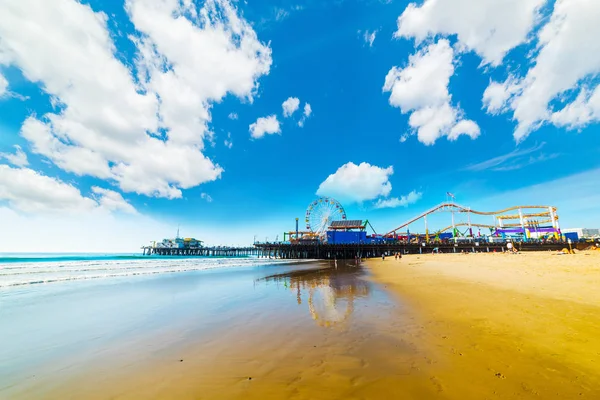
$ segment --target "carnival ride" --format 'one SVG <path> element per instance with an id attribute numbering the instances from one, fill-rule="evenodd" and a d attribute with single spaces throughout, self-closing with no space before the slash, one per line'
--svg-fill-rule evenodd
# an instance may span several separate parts
<path id="1" fill-rule="evenodd" d="M 431 235 L 428 228 L 427 217 L 432 214 L 440 212 L 448 212 L 452 214 L 452 224 L 433 233 L 438 239 L 441 233 L 452 230 L 452 238 L 466 237 L 474 238 L 473 228 L 490 228 L 490 236 L 501 236 L 504 240 L 508 237 L 527 240 L 533 237 L 540 238 L 551 236 L 558 239 L 561 234 L 556 207 L 552 206 L 531 205 L 525 206 L 515 206 L 496 211 L 483 212 L 451 202 L 444 202 L 408 220 L 383 236 L 387 238 L 396 238 L 400 236 L 399 231 L 406 228 L 405 234 L 409 241 L 411 237 L 409 226 L 420 220 L 424 221 L 425 235 L 425 240 L 429 241 Z M 485 216 L 492 216 L 494 224 L 474 223 L 470 220 L 472 215 Z M 455 214 L 467 215 L 467 222 L 455 222 Z M 458 226 L 465 226 L 469 228 L 463 232 L 459 231 Z M 512 211 L 519 211 L 515 214 L 506 214 Z M 519 220 L 516 222 L 506 222 L 504 221 Z"/>
<path id="2" fill-rule="evenodd" d="M 307 230 L 318 237 L 322 237 L 334 220 L 346 220 L 346 214 L 342 205 L 335 199 L 328 197 L 320 197 L 311 203 L 308 207 L 306 211 L 305 221 Z"/>

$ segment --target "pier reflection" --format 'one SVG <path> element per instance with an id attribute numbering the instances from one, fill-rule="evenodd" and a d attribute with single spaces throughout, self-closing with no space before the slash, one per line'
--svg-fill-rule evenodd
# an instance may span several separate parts
<path id="1" fill-rule="evenodd" d="M 361 268 L 353 263 L 331 262 L 329 266 L 315 269 L 296 270 L 284 273 L 271 275 L 260 279 L 257 281 L 274 282 L 283 286 L 296 294 L 296 300 L 299 305 L 306 304 L 313 320 L 320 326 L 331 327 L 346 322 L 354 310 L 355 301 L 360 298 L 367 298 L 370 293 L 370 283 L 360 278 L 362 274 Z"/>

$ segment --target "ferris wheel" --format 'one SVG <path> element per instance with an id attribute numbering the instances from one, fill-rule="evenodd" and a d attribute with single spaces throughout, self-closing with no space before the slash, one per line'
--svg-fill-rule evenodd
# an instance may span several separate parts
<path id="1" fill-rule="evenodd" d="M 320 197 L 311 203 L 306 210 L 306 217 L 305 221 L 307 230 L 315 234 L 320 235 L 324 234 L 327 229 L 331 224 L 332 221 L 337 220 L 346 220 L 346 214 L 341 204 L 335 199 L 327 197 Z"/>

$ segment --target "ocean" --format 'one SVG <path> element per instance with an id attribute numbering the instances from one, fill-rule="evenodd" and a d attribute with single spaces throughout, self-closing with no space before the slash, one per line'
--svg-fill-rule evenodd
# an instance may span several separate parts
<path id="1" fill-rule="evenodd" d="M 285 263 L 285 260 L 261 259 L 254 257 L 229 257 L 225 258 L 207 257 L 182 257 L 144 256 L 137 254 L 93 254 L 71 253 L 56 254 L 38 253 L 21 254 L 17 253 L 0 253 L 0 288 L 15 286 L 96 279 L 171 273 L 212 269 L 217 268 L 238 267 Z"/>

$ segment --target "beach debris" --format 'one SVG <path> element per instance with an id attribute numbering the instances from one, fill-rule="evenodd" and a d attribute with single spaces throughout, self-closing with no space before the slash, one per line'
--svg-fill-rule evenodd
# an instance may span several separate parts
<path id="1" fill-rule="evenodd" d="M 498 378 L 503 379 L 507 378 L 502 374 L 503 373 L 498 372 L 494 375 Z"/>
<path id="2" fill-rule="evenodd" d="M 182 362 L 185 360 L 181 359 L 178 361 Z"/>
<path id="3" fill-rule="evenodd" d="M 252 377 L 248 377 L 248 380 L 252 380 Z"/>

